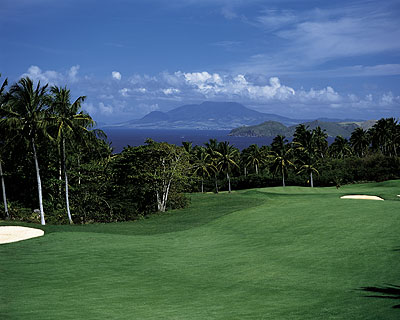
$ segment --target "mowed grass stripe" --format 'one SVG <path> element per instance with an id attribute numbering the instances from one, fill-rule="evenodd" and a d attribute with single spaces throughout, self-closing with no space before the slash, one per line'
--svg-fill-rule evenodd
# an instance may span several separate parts
<path id="1" fill-rule="evenodd" d="M 1 267 L 1 294 L 0 317 L 6 319 L 231 319 L 398 319 L 399 313 L 392 306 L 395 300 L 365 298 L 366 293 L 357 290 L 364 286 L 382 286 L 388 283 L 400 284 L 399 252 L 394 250 L 400 246 L 399 227 L 399 201 L 394 198 L 390 201 L 344 200 L 338 199 L 343 193 L 376 192 L 387 195 L 398 192 L 400 185 L 399 180 L 385 183 L 347 186 L 340 188 L 270 188 L 215 195 L 193 195 L 190 208 L 139 222 L 107 225 L 73 226 L 48 226 L 50 232 L 41 238 L 0 246 Z M 185 226 L 178 226 L 181 218 Z"/>

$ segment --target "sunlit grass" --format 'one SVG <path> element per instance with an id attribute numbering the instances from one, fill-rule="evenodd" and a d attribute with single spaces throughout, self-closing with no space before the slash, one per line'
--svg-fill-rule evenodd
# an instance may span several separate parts
<path id="1" fill-rule="evenodd" d="M 82 226 L 37 226 L 47 231 L 44 237 L 0 246 L 0 319 L 399 319 L 399 311 L 391 307 L 397 303 L 390 299 L 367 298 L 361 288 L 400 284 L 400 232 L 400 181 L 343 186 L 339 189 L 327 188 L 281 187 L 238 191 L 231 194 L 193 194 L 190 208 L 153 216 L 149 219 L 127 223 L 86 225 Z M 340 196 L 346 194 L 365 194 L 382 196 L 386 201 L 340 200 Z"/>

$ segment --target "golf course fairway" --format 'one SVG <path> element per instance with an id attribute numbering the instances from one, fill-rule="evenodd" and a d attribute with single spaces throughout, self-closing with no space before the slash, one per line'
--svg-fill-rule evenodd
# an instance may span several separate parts
<path id="1" fill-rule="evenodd" d="M 44 236 L 27 240 L 0 245 L 0 319 L 174 319 L 179 320 L 202 319 L 400 319 L 400 309 L 393 307 L 399 304 L 400 288 L 389 293 L 378 293 L 374 290 L 400 285 L 400 197 L 400 180 L 378 183 L 357 184 L 334 188 L 277 187 L 237 191 L 230 194 L 191 194 L 191 204 L 187 209 L 172 211 L 143 220 L 125 223 L 61 226 L 43 226 L 2 221 L 0 225 L 18 225 L 39 228 L 45 231 Z M 386 201 L 351 200 L 340 199 L 341 195 L 377 195 Z"/>

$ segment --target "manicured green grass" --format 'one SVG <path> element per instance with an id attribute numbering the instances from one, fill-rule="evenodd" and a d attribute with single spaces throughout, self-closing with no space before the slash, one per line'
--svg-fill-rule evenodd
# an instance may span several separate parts
<path id="1" fill-rule="evenodd" d="M 400 180 L 386 182 L 344 186 L 339 189 L 291 187 L 246 190 L 229 194 L 193 194 L 190 208 L 131 223 L 101 224 L 81 226 L 44 226 L 45 237 L 0 246 L 0 319 L 400 319 L 400 310 L 391 308 L 400 300 L 365 297 L 376 293 L 362 291 L 361 287 L 383 287 L 389 284 L 400 285 L 400 197 Z M 386 201 L 338 199 L 343 194 L 367 194 L 382 196 Z"/>

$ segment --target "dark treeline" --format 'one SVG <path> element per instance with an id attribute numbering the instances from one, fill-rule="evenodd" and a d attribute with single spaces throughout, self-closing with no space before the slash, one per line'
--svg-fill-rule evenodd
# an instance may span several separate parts
<path id="1" fill-rule="evenodd" d="M 46 223 L 79 223 L 124 221 L 137 219 L 155 212 L 163 212 L 169 209 L 185 207 L 190 200 L 184 194 L 190 192 L 216 192 L 242 188 L 294 185 L 309 186 L 339 186 L 346 183 L 395 179 L 400 177 L 400 126 L 394 118 L 381 119 L 368 131 L 358 128 L 354 130 L 349 140 L 339 136 L 328 146 L 327 135 L 320 127 L 310 130 L 302 124 L 297 127 L 291 143 L 283 136 L 276 136 L 270 146 L 252 145 L 241 152 L 227 142 L 219 142 L 212 138 L 202 146 L 193 146 L 189 141 L 180 146 L 147 140 L 145 145 L 136 147 L 126 146 L 121 153 L 113 154 L 103 131 L 94 129 L 95 124 L 91 116 L 81 110 L 81 104 L 85 99 L 84 95 L 72 102 L 70 91 L 65 87 L 35 85 L 31 79 L 24 78 L 9 87 L 6 79 L 0 88 L 0 168 L 2 199 L 0 218 Z"/>

